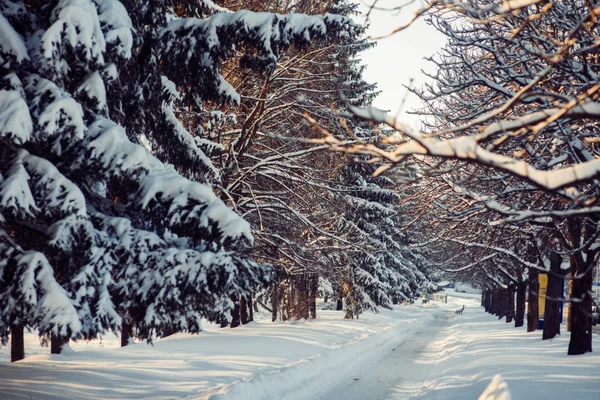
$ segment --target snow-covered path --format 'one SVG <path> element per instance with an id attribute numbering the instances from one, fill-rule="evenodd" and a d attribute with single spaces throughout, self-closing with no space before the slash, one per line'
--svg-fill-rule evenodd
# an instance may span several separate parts
<path id="1" fill-rule="evenodd" d="M 349 400 L 358 399 L 384 400 L 400 394 L 405 398 L 409 398 L 413 387 L 411 383 L 421 381 L 426 377 L 433 366 L 420 364 L 422 354 L 427 351 L 428 347 L 437 340 L 443 329 L 450 325 L 452 321 L 449 312 L 445 314 L 436 314 L 436 318 L 431 325 L 416 332 L 410 339 L 402 340 L 388 351 L 382 352 L 377 360 L 356 370 L 351 377 L 338 381 L 330 390 L 318 397 L 319 400 Z"/>
<path id="2" fill-rule="evenodd" d="M 72 344 L 74 353 L 57 356 L 48 355 L 48 348 L 39 348 L 35 334 L 26 335 L 28 358 L 12 364 L 7 361 L 9 347 L 0 347 L 0 399 L 163 399 L 186 398 L 192 400 L 279 400 L 394 399 L 428 400 L 477 399 L 495 374 L 501 374 L 506 381 L 514 399 L 600 400 L 600 380 L 596 379 L 600 366 L 600 352 L 574 357 L 566 356 L 568 334 L 551 341 L 541 341 L 541 332 L 526 333 L 525 328 L 517 328 L 485 313 L 474 295 L 452 293 L 447 304 L 403 305 L 375 314 L 366 313 L 358 320 L 344 320 L 341 312 L 322 311 L 316 321 L 275 323 L 265 320 L 234 329 L 221 329 L 209 326 L 201 335 L 178 334 L 155 342 L 154 347 L 142 343 L 120 349 L 118 338 Z M 457 316 L 452 312 L 466 304 L 464 315 Z M 600 340 L 594 339 L 594 349 L 600 348 Z"/>

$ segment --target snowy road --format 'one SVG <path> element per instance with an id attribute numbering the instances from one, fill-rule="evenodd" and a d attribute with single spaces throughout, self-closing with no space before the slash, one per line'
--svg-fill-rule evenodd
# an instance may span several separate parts
<path id="1" fill-rule="evenodd" d="M 39 347 L 39 340 L 35 332 L 26 334 L 27 359 L 15 363 L 8 362 L 8 347 L 0 347 L 0 399 L 145 399 L 164 400 L 178 398 L 194 400 L 338 400 L 368 399 L 453 400 L 477 399 L 496 374 L 502 374 L 515 400 L 532 399 L 563 400 L 567 399 L 600 400 L 600 381 L 596 378 L 600 365 L 600 355 L 596 352 L 576 357 L 567 356 L 568 335 L 542 342 L 540 331 L 527 333 L 524 327 L 518 328 L 484 312 L 478 300 L 465 294 L 448 297 L 448 304 L 402 305 L 376 314 L 366 313 L 358 320 L 347 320 L 337 311 L 321 311 L 318 320 L 287 323 L 270 323 L 270 314 L 265 314 L 264 322 L 254 322 L 237 329 L 226 329 L 210 326 L 200 335 L 178 334 L 156 341 L 153 346 L 142 343 L 121 348 L 119 338 L 108 336 L 102 340 L 72 343 L 74 353 L 50 356 L 48 348 Z M 466 305 L 463 315 L 455 316 L 453 311 Z M 599 338 L 594 340 L 594 348 L 600 348 Z"/>
<path id="2" fill-rule="evenodd" d="M 316 399 L 321 400 L 345 400 L 362 399 L 381 400 L 393 398 L 406 398 L 411 397 L 411 393 L 415 388 L 414 383 L 423 381 L 433 366 L 422 362 L 421 356 L 427 349 L 430 344 L 436 341 L 441 331 L 451 324 L 452 319 L 449 314 L 444 315 L 436 315 L 436 320 L 432 322 L 430 326 L 417 332 L 410 339 L 402 340 L 388 351 L 383 352 L 377 360 L 357 369 L 353 376 L 340 381 Z"/>

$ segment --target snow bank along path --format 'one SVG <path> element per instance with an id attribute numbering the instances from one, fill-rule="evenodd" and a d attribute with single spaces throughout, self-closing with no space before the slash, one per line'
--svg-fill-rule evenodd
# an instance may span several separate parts
<path id="1" fill-rule="evenodd" d="M 290 323 L 255 322 L 235 329 L 221 329 L 209 325 L 201 335 L 178 334 L 155 342 L 153 347 L 141 342 L 121 349 L 118 337 L 109 334 L 101 340 L 71 343 L 74 353 L 50 356 L 48 348 L 41 348 L 34 332 L 26 335 L 27 359 L 10 364 L 10 345 L 0 348 L 0 399 L 86 399 L 107 398 L 130 399 L 167 399 L 187 397 L 194 399 L 218 398 L 222 399 L 315 398 L 306 390 L 307 385 L 315 393 L 322 393 L 330 383 L 327 379 L 319 379 L 320 375 L 332 370 L 350 374 L 356 366 L 375 359 L 400 340 L 410 337 L 432 322 L 441 311 L 429 305 L 398 306 L 394 311 L 383 310 L 378 314 L 365 313 L 357 320 L 344 320 L 342 312 L 320 311 L 317 321 Z"/>

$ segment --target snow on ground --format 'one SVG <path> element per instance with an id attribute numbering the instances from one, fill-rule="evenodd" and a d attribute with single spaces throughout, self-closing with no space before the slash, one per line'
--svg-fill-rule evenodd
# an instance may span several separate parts
<path id="1" fill-rule="evenodd" d="M 466 305 L 464 314 L 451 316 L 455 320 L 438 335 L 438 339 L 430 343 L 424 352 L 412 360 L 409 368 L 426 372 L 421 377 L 401 381 L 390 391 L 389 399 L 478 399 L 496 374 L 500 374 L 506 382 L 513 400 L 526 399 L 562 400 L 567 399 L 600 399 L 600 381 L 597 376 L 600 369 L 600 354 L 596 352 L 578 356 L 566 356 L 569 334 L 565 332 L 561 337 L 548 341 L 541 341 L 541 331 L 527 333 L 525 327 L 515 328 L 513 323 L 508 324 L 484 312 L 477 301 L 449 296 L 449 307 L 461 308 L 462 303 Z M 594 341 L 594 349 L 600 349 L 600 341 L 597 337 Z"/>
<path id="2" fill-rule="evenodd" d="M 348 367 L 378 355 L 378 349 L 387 345 L 392 338 L 410 335 L 432 322 L 440 311 L 418 305 L 397 307 L 393 312 L 384 310 L 378 314 L 366 314 L 357 320 L 343 320 L 343 313 L 334 311 L 319 311 L 319 318 L 313 322 L 284 323 L 256 322 L 234 329 L 221 329 L 210 326 L 200 335 L 179 334 L 155 342 L 153 347 L 142 343 L 120 349 L 118 339 L 111 335 L 102 341 L 71 343 L 74 353 L 63 355 L 50 355 L 48 349 L 39 347 L 37 336 L 30 334 L 26 336 L 27 358 L 17 363 L 8 363 L 10 346 L 0 348 L 0 398 L 52 399 L 125 398 L 171 398 L 188 396 L 195 399 L 214 397 L 257 399 L 286 397 L 291 390 L 303 391 L 301 386 L 317 379 L 321 371 L 344 364 Z"/>
<path id="3" fill-rule="evenodd" d="M 117 338 L 108 337 L 101 341 L 72 343 L 73 354 L 50 356 L 47 348 L 39 349 L 36 335 L 27 335 L 28 358 L 18 363 L 8 363 L 9 347 L 0 348 L 0 398 L 17 399 L 149 398 L 230 399 L 478 399 L 496 374 L 501 374 L 514 399 L 600 399 L 600 355 L 595 353 L 574 357 L 566 356 L 568 335 L 551 341 L 540 341 L 541 332 L 528 333 L 485 313 L 474 295 L 448 291 L 448 304 L 404 305 L 376 314 L 365 314 L 358 320 L 343 320 L 343 314 L 335 311 L 320 311 L 317 321 L 290 323 L 273 323 L 263 320 L 235 329 L 219 329 L 210 325 L 201 335 L 178 334 L 155 342 L 154 347 L 143 343 L 120 349 Z M 492 387 L 506 391 L 499 377 Z M 453 313 L 464 304 L 466 308 L 462 316 Z M 595 347 L 600 349 L 600 340 L 594 340 Z"/>

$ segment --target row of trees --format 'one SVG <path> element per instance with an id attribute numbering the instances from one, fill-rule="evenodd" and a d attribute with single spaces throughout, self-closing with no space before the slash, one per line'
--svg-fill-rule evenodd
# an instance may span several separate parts
<path id="1" fill-rule="evenodd" d="M 523 324 L 524 293 L 528 284 L 530 301 L 536 297 L 538 272 L 549 275 L 549 315 L 556 315 L 557 304 L 569 300 L 571 332 L 568 354 L 580 354 L 591 351 L 592 272 L 598 261 L 599 201 L 598 97 L 600 66 L 597 51 L 600 36 L 599 11 L 594 2 L 575 0 L 558 2 L 538 0 L 513 2 L 481 1 L 432 1 L 416 13 L 417 17 L 427 16 L 432 25 L 448 39 L 447 45 L 430 60 L 435 66 L 430 85 L 412 90 L 424 101 L 425 109 L 417 111 L 426 120 L 422 131 L 412 129 L 394 118 L 372 109 L 351 109 L 354 115 L 389 126 L 395 131 L 380 142 L 388 148 L 364 142 L 357 144 L 333 133 L 315 141 L 345 152 L 372 156 L 374 160 L 388 162 L 378 172 L 397 166 L 396 172 L 410 180 L 422 178 L 407 189 L 405 198 L 406 210 L 414 210 L 414 232 L 420 236 L 418 241 L 431 261 L 449 273 L 480 286 L 488 292 L 500 290 L 500 304 L 517 292 L 517 324 Z M 552 319 L 544 331 L 544 339 L 558 334 L 559 325 Z M 570 276 L 571 287 L 567 299 L 560 298 L 561 288 L 566 275 Z M 537 324 L 531 319 L 530 329 Z"/>
<path id="2" fill-rule="evenodd" d="M 358 54 L 369 46 L 358 38 L 362 31 L 348 17 L 356 7 L 344 1 L 246 2 L 240 2 L 129 0 L 4 1 L 0 3 L 0 214 L 0 341 L 5 344 L 10 332 L 13 360 L 24 358 L 23 329 L 37 329 L 43 337 L 50 337 L 52 351 L 57 353 L 68 338 L 93 338 L 107 331 L 121 331 L 124 345 L 132 335 L 149 340 L 179 331 L 199 332 L 202 318 L 234 327 L 251 319 L 254 300 L 272 307 L 274 319 L 316 317 L 315 298 L 319 294 L 345 302 L 347 318 L 409 296 L 429 284 L 428 272 L 417 267 L 419 254 L 408 252 L 406 239 L 395 229 L 402 217 L 394 207 L 398 199 L 390 179 L 369 177 L 376 168 L 370 164 L 346 165 L 348 159 L 300 141 L 282 140 L 279 135 L 310 138 L 320 135 L 304 120 L 304 113 L 320 115 L 330 129 L 350 131 L 368 141 L 374 135 L 371 126 L 338 119 L 337 111 L 348 108 L 338 97 L 342 91 L 354 106 L 368 106 L 375 95 L 374 87 L 364 82 Z"/>

